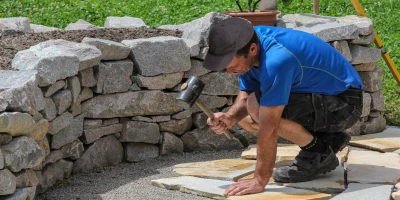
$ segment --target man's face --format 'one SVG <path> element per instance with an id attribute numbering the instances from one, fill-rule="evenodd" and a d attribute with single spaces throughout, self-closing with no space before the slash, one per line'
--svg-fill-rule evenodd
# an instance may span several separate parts
<path id="1" fill-rule="evenodd" d="M 253 65 L 252 58 L 251 60 L 249 55 L 246 59 L 245 56 L 243 56 L 237 57 L 236 55 L 226 69 L 226 72 L 229 74 L 236 73 L 240 74 L 244 74 L 248 71 L 250 70 Z"/>

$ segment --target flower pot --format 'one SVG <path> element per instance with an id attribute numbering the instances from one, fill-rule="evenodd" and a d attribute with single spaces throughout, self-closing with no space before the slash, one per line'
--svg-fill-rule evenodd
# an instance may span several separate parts
<path id="1" fill-rule="evenodd" d="M 263 25 L 275 26 L 276 20 L 276 15 L 279 14 L 279 11 L 275 10 L 257 10 L 254 12 L 225 12 L 224 14 L 234 17 L 239 17 L 244 18 L 251 22 L 254 25 L 252 26 Z"/>

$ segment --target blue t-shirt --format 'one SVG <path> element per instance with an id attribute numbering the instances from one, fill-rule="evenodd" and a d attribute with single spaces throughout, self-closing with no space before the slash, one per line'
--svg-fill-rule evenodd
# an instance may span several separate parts
<path id="1" fill-rule="evenodd" d="M 275 27 L 265 26 L 256 26 L 254 29 L 260 40 L 260 63 L 258 67 L 252 67 L 250 71 L 239 76 L 240 84 L 240 90 L 250 92 L 260 90 L 262 93 L 260 101 L 260 105 L 265 106 L 278 106 L 287 104 L 291 92 L 296 93 L 315 93 L 327 95 L 336 95 L 346 90 L 351 87 L 354 88 L 363 89 L 362 80 L 352 65 L 335 49 L 321 39 L 317 37 L 307 33 L 299 31 Z"/>

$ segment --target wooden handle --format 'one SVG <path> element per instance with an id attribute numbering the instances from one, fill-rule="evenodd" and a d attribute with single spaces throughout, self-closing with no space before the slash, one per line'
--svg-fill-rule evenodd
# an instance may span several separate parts
<path id="1" fill-rule="evenodd" d="M 201 110 L 212 120 L 214 120 L 214 114 L 211 110 L 207 108 L 205 104 L 199 99 L 197 99 L 195 103 L 196 103 L 198 107 L 200 107 Z M 230 141 L 233 137 L 232 133 L 228 130 L 227 129 L 224 133 L 226 137 L 227 137 Z"/>

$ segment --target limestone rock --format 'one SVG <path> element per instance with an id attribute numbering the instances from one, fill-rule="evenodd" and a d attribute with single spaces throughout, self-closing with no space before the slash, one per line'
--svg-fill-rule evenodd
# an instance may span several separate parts
<path id="1" fill-rule="evenodd" d="M 100 119 L 84 119 L 84 130 L 90 129 L 94 129 L 99 128 L 102 126 L 102 120 Z"/>
<path id="2" fill-rule="evenodd" d="M 78 77 L 74 76 L 75 77 L 69 77 L 67 80 L 67 88 L 71 93 L 72 99 L 72 103 L 76 103 L 79 95 L 81 91 L 81 87 L 80 82 Z"/>
<path id="3" fill-rule="evenodd" d="M 354 65 L 354 67 L 356 70 L 357 71 L 364 71 L 362 72 L 369 71 L 375 71 L 373 70 L 377 67 L 377 63 L 362 63 L 364 64 L 360 64 Z"/>
<path id="4" fill-rule="evenodd" d="M 35 141 L 30 138 L 23 136 L 19 137 L 15 137 L 10 143 L 1 147 L 4 156 L 5 162 L 6 167 L 13 172 L 17 172 L 23 169 L 29 168 L 33 168 L 41 163 L 45 156 L 43 151 Z"/>
<path id="5" fill-rule="evenodd" d="M 0 132 L 7 133 L 13 136 L 25 135 L 29 135 L 32 131 L 32 130 L 35 126 L 35 122 L 32 117 L 32 116 L 26 113 L 12 112 L 4 112 L 0 114 Z"/>
<path id="6" fill-rule="evenodd" d="M 85 113 L 85 117 L 90 118 L 106 118 L 125 117 L 149 115 L 166 115 L 178 112 L 182 110 L 182 107 L 175 101 L 176 93 L 165 93 L 161 91 L 141 91 L 137 92 L 132 92 L 120 93 L 108 95 L 100 95 L 93 98 L 82 103 L 82 112 Z"/>
<path id="7" fill-rule="evenodd" d="M 82 43 L 84 43 L 95 46 L 97 48 L 102 52 L 102 60 L 122 60 L 127 58 L 130 52 L 130 48 L 120 43 L 109 40 L 106 40 L 97 38 L 93 38 L 85 37 L 82 41 Z"/>
<path id="8" fill-rule="evenodd" d="M 201 76 L 206 74 L 212 71 L 203 67 L 203 61 L 198 60 L 194 59 L 191 59 L 191 67 L 189 71 L 185 72 L 183 77 L 185 78 L 189 78 L 191 76 Z"/>
<path id="9" fill-rule="evenodd" d="M 171 116 L 169 115 L 165 115 L 163 116 L 152 116 L 152 122 L 165 122 L 171 120 Z"/>
<path id="10" fill-rule="evenodd" d="M 129 162 L 137 162 L 150 159 L 155 158 L 159 156 L 159 149 L 157 146 L 149 144 L 141 143 L 127 143 L 125 149 L 125 160 Z"/>
<path id="11" fill-rule="evenodd" d="M 214 96 L 204 95 L 200 95 L 199 99 L 211 110 L 222 107 L 227 104 L 227 99 L 226 97 Z M 202 111 L 197 105 L 193 105 L 190 110 L 194 113 L 201 111 Z"/>
<path id="12" fill-rule="evenodd" d="M 207 128 L 193 130 L 186 133 L 181 137 L 179 138 L 183 141 L 184 147 L 184 151 L 192 151 L 215 150 L 219 150 L 238 149 L 243 148 L 243 146 L 237 138 L 232 138 L 232 140 L 230 140 L 224 135 L 219 135 L 213 132 L 210 128 L 206 127 Z"/>
<path id="13" fill-rule="evenodd" d="M 55 163 L 47 166 L 42 170 L 39 186 L 38 184 L 37 189 L 38 193 L 43 193 L 53 186 L 58 181 L 60 181 L 66 178 L 70 177 L 72 169 L 73 164 L 71 161 L 61 160 L 60 160 Z"/>
<path id="14" fill-rule="evenodd" d="M 164 74 L 152 77 L 147 77 L 139 75 L 135 76 L 134 77 L 135 82 L 137 83 L 139 87 L 144 87 L 151 90 L 161 90 L 169 88 L 172 88 L 182 81 L 182 78 L 184 73 L 182 72 L 178 72 L 176 73 Z"/>
<path id="15" fill-rule="evenodd" d="M 57 110 L 57 114 L 59 115 L 63 114 L 70 105 L 71 105 L 72 101 L 72 95 L 71 91 L 67 90 L 61 90 L 63 91 L 59 91 L 52 96 L 52 100 L 53 100 L 56 106 Z"/>
<path id="16" fill-rule="evenodd" d="M 78 74 L 79 80 L 83 88 L 84 87 L 91 87 L 95 86 L 97 82 L 96 81 L 94 74 L 93 68 L 86 68 L 88 69 L 81 70 Z"/>
<path id="17" fill-rule="evenodd" d="M 70 125 L 55 134 L 53 134 L 51 144 L 51 148 L 56 149 L 58 149 L 63 146 L 76 140 L 82 135 L 83 131 L 83 121 L 84 117 L 83 115 L 79 115 L 73 119 Z"/>
<path id="18" fill-rule="evenodd" d="M 69 126 L 71 123 L 73 119 L 72 113 L 66 112 L 59 116 L 49 123 L 49 126 L 48 133 L 52 134 L 56 134 L 57 133 L 63 129 Z"/>
<path id="19" fill-rule="evenodd" d="M 349 45 L 352 57 L 351 63 L 354 64 L 371 63 L 375 63 L 379 61 L 382 57 L 381 52 L 381 50 L 377 48 L 371 48 L 358 45 L 355 45 L 351 44 Z"/>
<path id="20" fill-rule="evenodd" d="M 349 16 L 339 17 L 338 16 L 337 21 L 342 22 L 346 22 L 351 23 L 357 25 L 359 32 L 360 35 L 364 36 L 369 35 L 373 33 L 373 25 L 372 20 L 366 17 L 353 15 L 347 15 Z"/>
<path id="21" fill-rule="evenodd" d="M 361 117 L 364 117 L 369 115 L 371 108 L 371 97 L 370 93 L 364 92 L 363 95 L 363 107 Z"/>
<path id="22" fill-rule="evenodd" d="M 364 90 L 367 92 L 375 92 L 382 89 L 383 71 L 383 69 L 379 67 L 377 67 L 373 70 L 375 71 L 367 72 L 359 72 L 359 74 L 363 82 Z"/>
<path id="23" fill-rule="evenodd" d="M 107 94 L 113 93 L 124 92 L 128 91 L 132 83 L 130 77 L 133 71 L 133 62 L 127 59 L 126 60 L 116 61 L 111 61 L 103 62 L 94 68 L 95 77 L 97 82 L 94 92 L 98 93 Z"/>
<path id="24" fill-rule="evenodd" d="M 349 41 L 350 44 L 354 44 L 358 45 L 369 46 L 374 42 L 374 33 L 373 33 L 369 35 L 360 35 L 359 38 L 354 39 Z"/>
<path id="25" fill-rule="evenodd" d="M 384 130 L 386 126 L 386 121 L 384 117 L 382 116 L 375 118 L 369 118 L 368 121 L 363 122 L 361 125 L 361 133 L 363 134 L 367 134 L 378 133 Z"/>
<path id="26" fill-rule="evenodd" d="M 355 200 L 362 199 L 387 199 L 390 195 L 392 187 L 391 185 L 372 184 L 368 184 L 350 183 L 347 188 L 343 193 L 339 194 L 333 198 L 331 199 L 334 200 L 346 200 L 351 199 Z"/>
<path id="27" fill-rule="evenodd" d="M 183 39 L 169 36 L 162 36 L 158 37 L 154 37 L 146 39 L 125 40 L 121 42 L 128 46 L 131 50 L 130 58 L 134 60 L 135 66 L 135 71 L 139 74 L 145 76 L 155 76 L 161 74 L 181 72 L 189 70 L 191 66 L 190 63 L 190 58 L 189 49 L 185 43 Z M 160 49 L 164 49 L 162 54 L 159 53 Z"/>
<path id="28" fill-rule="evenodd" d="M 125 16 L 126 17 L 107 17 L 104 26 L 104 28 L 130 28 L 145 27 L 146 25 L 142 19 Z"/>
<path id="29" fill-rule="evenodd" d="M 121 124 L 115 124 L 113 125 L 108 126 L 92 129 L 88 129 L 84 130 L 83 138 L 83 142 L 86 144 L 90 144 L 104 136 L 112 134 L 119 133 L 123 130 L 123 125 Z"/>
<path id="30" fill-rule="evenodd" d="M 384 96 L 383 95 L 382 90 L 379 90 L 379 91 L 371 93 L 370 92 L 371 98 L 371 111 L 386 111 L 384 100 Z"/>
<path id="31" fill-rule="evenodd" d="M 336 22 L 318 23 L 312 24 L 308 24 L 305 26 L 298 27 L 293 29 L 296 30 L 303 31 L 314 35 L 318 37 L 327 42 L 329 42 L 339 40 L 346 40 L 358 38 L 359 32 L 357 25 L 351 23 L 345 22 L 340 22 L 334 21 Z"/>
<path id="32" fill-rule="evenodd" d="M 68 24 L 66 28 L 64 29 L 67 30 L 92 30 L 97 29 L 99 28 L 92 24 L 91 24 L 88 22 L 84 20 L 80 19 L 77 22 Z"/>
<path id="33" fill-rule="evenodd" d="M 222 73 L 215 72 L 207 74 L 206 74 L 200 77 L 199 78 L 205 83 L 206 83 L 205 87 L 202 92 L 202 94 L 213 95 L 237 95 L 239 91 L 239 81 L 238 74 L 232 74 L 230 75 L 226 73 Z"/>
<path id="34" fill-rule="evenodd" d="M 160 140 L 160 133 L 159 126 L 155 123 L 149 123 L 137 121 L 125 121 L 127 122 L 123 122 L 123 132 L 122 130 L 120 141 L 123 142 L 140 142 L 153 144 L 157 144 Z"/>
<path id="35" fill-rule="evenodd" d="M 172 120 L 165 122 L 159 123 L 160 131 L 163 131 L 172 133 L 178 136 L 182 135 L 188 130 L 192 127 L 192 118 L 185 118 L 187 119 L 176 120 Z"/>
<path id="36" fill-rule="evenodd" d="M 400 149 L 400 129 L 396 127 L 388 126 L 386 129 L 379 133 L 364 135 L 353 137 L 352 138 L 350 142 L 350 145 L 358 147 L 365 148 L 381 152 L 392 152 L 397 150 Z"/>
<path id="37" fill-rule="evenodd" d="M 123 156 L 123 148 L 120 142 L 112 135 L 105 137 L 95 141 L 73 165 L 73 174 L 82 173 L 80 172 L 88 171 L 92 170 L 96 168 L 99 168 L 111 165 L 116 165 L 122 162 Z"/>
<path id="38" fill-rule="evenodd" d="M 166 132 L 162 132 L 162 140 L 160 148 L 160 154 L 162 155 L 166 155 L 176 153 L 183 153 L 183 144 L 181 140 L 178 137 L 171 133 Z"/>
<path id="39" fill-rule="evenodd" d="M 11 18 L 1 18 L 0 21 L 0 36 L 7 36 L 12 35 L 18 33 L 31 33 L 32 31 L 31 27 L 30 26 L 30 22 L 29 18 L 23 17 L 15 17 Z"/>
<path id="40" fill-rule="evenodd" d="M 4 170 L 0 170 L 0 195 L 6 195 L 14 193 L 16 189 L 16 179 L 14 175 L 7 169 L 2 169 Z"/>
<path id="41" fill-rule="evenodd" d="M 56 31 L 60 31 L 60 29 L 54 27 L 50 27 L 36 24 L 30 24 L 31 28 L 32 29 L 34 33 L 40 33 L 45 32 Z"/>
<path id="42" fill-rule="evenodd" d="M 20 188 L 23 187 L 29 187 L 36 186 L 39 182 L 39 180 L 35 173 L 32 169 L 26 169 L 14 174 L 16 179 L 16 187 Z"/>

